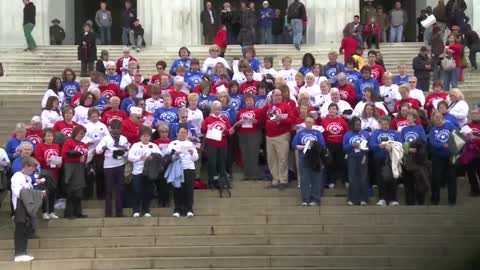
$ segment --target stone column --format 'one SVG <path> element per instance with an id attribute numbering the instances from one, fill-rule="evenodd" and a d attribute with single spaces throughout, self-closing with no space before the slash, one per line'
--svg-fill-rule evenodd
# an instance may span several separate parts
<path id="1" fill-rule="evenodd" d="M 147 44 L 156 45 L 201 45 L 200 14 L 202 1 L 196 0 L 184 0 L 180 1 L 164 0 L 139 0 L 137 4 L 138 11 L 138 15 L 145 29 L 146 35 L 146 40 Z"/>

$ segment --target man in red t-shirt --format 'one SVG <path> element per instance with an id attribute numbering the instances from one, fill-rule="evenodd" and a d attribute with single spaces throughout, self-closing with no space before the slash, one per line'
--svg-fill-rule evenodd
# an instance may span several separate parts
<path id="1" fill-rule="evenodd" d="M 383 85 L 383 76 L 385 72 L 385 69 L 380 65 L 376 63 L 376 51 L 374 50 L 370 50 L 368 53 L 368 62 L 367 64 L 371 69 L 372 78 L 376 79 L 380 87 L 381 86 Z"/>

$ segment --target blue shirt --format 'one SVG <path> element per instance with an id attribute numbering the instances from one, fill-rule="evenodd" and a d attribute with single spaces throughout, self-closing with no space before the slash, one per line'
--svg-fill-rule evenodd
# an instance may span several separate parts
<path id="1" fill-rule="evenodd" d="M 272 24 L 273 19 L 274 15 L 274 12 L 272 8 L 268 7 L 269 8 L 264 8 L 260 9 L 259 16 L 259 24 L 262 26 L 271 26 Z M 269 15 L 266 17 L 262 18 L 263 15 Z"/>
<path id="2" fill-rule="evenodd" d="M 66 104 L 70 104 L 71 102 L 71 100 L 75 95 L 76 94 L 80 92 L 80 86 L 78 82 L 74 81 L 68 82 L 70 81 L 63 81 L 63 90 Z"/>
<path id="3" fill-rule="evenodd" d="M 418 125 L 414 125 L 416 126 L 408 126 L 404 127 L 401 131 L 401 136 L 403 144 L 404 143 L 412 143 L 416 141 L 416 140 L 420 138 L 421 139 L 425 142 L 427 142 L 427 139 L 425 131 L 422 126 Z"/>
<path id="4" fill-rule="evenodd" d="M 399 86 L 404 84 L 408 84 L 409 77 L 408 75 L 402 78 L 401 79 L 400 75 L 396 75 L 398 76 L 394 76 L 392 79 L 393 84 L 395 84 L 399 85 Z"/>
<path id="5" fill-rule="evenodd" d="M 341 72 L 345 72 L 346 70 L 344 65 L 340 63 L 335 63 L 337 64 L 326 64 L 324 67 L 323 65 L 324 75 L 328 80 L 329 82 L 332 86 L 333 87 L 337 85 L 337 81 L 336 76 Z"/>
<path id="6" fill-rule="evenodd" d="M 22 141 L 15 137 L 12 137 L 7 143 L 5 147 L 5 150 L 10 160 L 10 163 L 13 163 L 14 159 L 14 154 L 17 152 L 19 152 L 19 147 L 21 143 L 21 142 L 26 141 L 31 143 L 33 147 L 32 152 L 33 154 L 34 146 L 34 145 L 32 141 L 28 139 L 25 139 Z"/>
<path id="7" fill-rule="evenodd" d="M 456 129 L 460 129 L 460 126 L 457 119 L 456 118 L 456 117 L 449 113 L 443 115 L 444 117 L 445 122 L 447 122 L 447 121 L 451 123 Z"/>
<path id="8" fill-rule="evenodd" d="M 390 129 L 386 131 L 382 130 L 383 129 L 378 129 L 373 132 L 370 138 L 369 143 L 370 148 L 373 152 L 373 155 L 374 159 L 380 159 L 385 158 L 387 152 L 383 149 L 379 147 L 380 144 L 385 141 L 394 141 L 401 142 L 401 138 L 399 133 L 395 131 Z"/>
<path id="9" fill-rule="evenodd" d="M 23 157 L 20 156 L 14 160 L 11 167 L 12 173 L 14 174 L 21 171 L 23 167 L 22 168 Z M 32 181 L 32 185 L 34 185 L 34 187 L 34 189 L 37 189 L 35 185 L 36 180 L 35 175 L 35 173 L 40 173 L 40 167 L 38 166 L 36 170 L 30 175 L 29 175 Z"/>
<path id="10" fill-rule="evenodd" d="M 292 149 L 296 150 L 298 145 L 304 145 L 309 141 L 317 141 L 324 146 L 325 146 L 325 141 L 323 136 L 321 132 L 318 130 L 310 129 L 312 130 L 303 129 L 298 131 L 294 138 L 292 142 Z M 299 158 L 304 158 L 304 154 L 302 149 L 302 151 L 298 151 L 299 153 Z"/>
<path id="11" fill-rule="evenodd" d="M 266 104 L 266 97 L 268 96 L 264 95 L 266 96 L 255 96 L 255 108 L 263 108 Z"/>
<path id="12" fill-rule="evenodd" d="M 357 100 L 362 100 L 364 96 L 365 90 L 368 88 L 373 88 L 376 96 L 378 97 L 380 96 L 380 92 L 379 87 L 377 80 L 370 78 L 366 80 L 362 77 L 356 82 L 355 87 L 355 89 L 357 97 Z"/>
<path id="13" fill-rule="evenodd" d="M 261 64 L 259 60 L 255 58 L 252 58 L 249 62 L 250 66 L 255 72 L 259 72 L 259 71 Z"/>
<path id="14" fill-rule="evenodd" d="M 175 123 L 179 121 L 178 114 L 178 109 L 174 107 L 167 109 L 163 107 L 157 109 L 154 113 L 153 118 L 154 116 L 154 123 L 153 121 L 154 126 L 158 126 L 159 122 L 165 122 L 166 124 L 170 124 Z"/>
<path id="15" fill-rule="evenodd" d="M 176 68 L 181 66 L 185 67 L 187 73 L 189 71 L 191 67 L 191 63 L 192 59 L 188 58 L 189 59 L 184 59 L 180 58 L 175 60 L 172 65 L 169 72 L 171 76 L 176 76 Z"/>
<path id="16" fill-rule="evenodd" d="M 222 107 L 221 115 L 227 117 L 229 120 L 231 125 L 235 124 L 236 112 L 235 108 L 231 107 Z"/>
<path id="17" fill-rule="evenodd" d="M 185 81 L 191 90 L 192 90 L 196 87 L 195 86 L 200 84 L 202 80 L 202 78 L 204 74 L 200 71 L 194 72 L 195 71 L 190 71 L 185 74 Z"/>
<path id="18" fill-rule="evenodd" d="M 351 71 L 348 71 L 348 69 L 345 73 L 347 77 L 347 83 L 348 83 L 355 86 L 356 82 L 362 77 L 361 73 L 355 70 Z"/>
<path id="19" fill-rule="evenodd" d="M 130 112 L 130 108 L 135 105 L 138 100 L 138 98 L 131 99 L 128 97 L 122 100 L 120 108 L 121 110 L 126 112 L 128 115 Z"/>
<path id="20" fill-rule="evenodd" d="M 102 96 L 100 96 L 98 101 L 96 101 L 95 106 L 100 112 L 101 114 L 104 111 L 105 105 L 109 104 L 109 100 L 106 98 Z"/>
<path id="21" fill-rule="evenodd" d="M 111 76 L 107 74 L 106 76 L 109 82 L 110 83 L 117 84 L 119 86 L 121 82 L 121 76 L 117 74 L 115 74 Z"/>
<path id="22" fill-rule="evenodd" d="M 187 123 L 173 123 L 169 125 L 169 138 L 176 141 L 177 137 L 178 130 L 181 124 L 185 124 L 188 130 L 188 133 L 189 137 L 197 137 L 196 128 L 189 122 L 185 122 Z"/>
<path id="23" fill-rule="evenodd" d="M 244 107 L 244 96 L 241 94 L 230 94 L 230 103 L 231 107 L 232 107 L 237 111 L 240 109 Z"/>
<path id="24" fill-rule="evenodd" d="M 429 143 L 430 147 L 429 148 L 432 155 L 443 157 L 447 157 L 451 154 L 448 149 L 443 146 L 448 143 L 451 133 L 455 128 L 453 124 L 445 121 L 443 127 L 432 127 L 429 134 Z"/>
<path id="25" fill-rule="evenodd" d="M 346 154 L 350 157 L 359 157 L 364 156 L 368 154 L 368 150 L 361 150 L 357 152 L 353 147 L 353 143 L 358 143 L 360 144 L 363 140 L 369 141 L 370 137 L 370 135 L 367 131 L 363 130 L 362 130 L 358 132 L 352 131 L 348 131 L 344 136 L 343 144 L 343 148 Z"/>
<path id="26" fill-rule="evenodd" d="M 312 69 L 313 67 L 302 66 L 298 71 L 300 73 L 304 75 L 304 77 L 307 73 L 312 72 Z"/>
<path id="27" fill-rule="evenodd" d="M 211 95 L 206 96 L 206 97 L 202 95 L 199 95 L 199 99 L 198 106 L 199 109 L 203 109 L 202 108 L 205 103 L 208 107 L 210 107 L 212 103 L 216 100 L 216 97 Z"/>

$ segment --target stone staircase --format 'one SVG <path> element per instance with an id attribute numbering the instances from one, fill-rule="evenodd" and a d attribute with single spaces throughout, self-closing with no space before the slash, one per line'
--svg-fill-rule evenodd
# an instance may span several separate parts
<path id="1" fill-rule="evenodd" d="M 459 204 L 454 207 L 445 206 L 446 193 L 442 193 L 442 206 L 356 207 L 345 206 L 344 189 L 325 190 L 321 207 L 299 207 L 298 191 L 292 188 L 282 191 L 264 189 L 266 182 L 236 182 L 231 199 L 220 199 L 217 192 L 204 190 L 195 192 L 195 211 L 197 216 L 191 219 L 170 217 L 171 209 L 153 208 L 153 218 L 103 218 L 103 201 L 88 201 L 84 203 L 85 213 L 89 215 L 88 219 L 39 221 L 38 238 L 29 241 L 29 251 L 36 259 L 29 263 L 13 263 L 13 225 L 6 216 L 8 209 L 3 208 L 1 212 L 0 245 L 0 269 L 17 270 L 47 270 L 51 269 L 72 270 L 111 269 L 155 269 L 204 270 L 208 269 L 267 270 L 325 269 L 344 270 L 357 270 L 470 269 L 464 267 L 471 258 L 477 259 L 475 245 L 480 244 L 480 219 L 478 215 L 478 200 L 466 196 L 468 189 L 464 181 L 459 181 Z M 401 189 L 398 198 L 404 198 Z M 126 214 L 131 212 L 125 209 Z"/>
<path id="2" fill-rule="evenodd" d="M 52 46 L 50 47 L 43 47 L 34 52 L 24 52 L 19 48 L 0 48 L 0 62 L 4 64 L 5 76 L 0 78 L 0 142 L 5 142 L 12 132 L 16 122 L 28 121 L 32 115 L 40 113 L 40 100 L 48 85 L 51 76 L 60 76 L 65 67 L 72 67 L 78 75 L 80 63 L 76 59 L 76 46 Z M 281 57 L 288 55 L 293 59 L 293 68 L 301 67 L 301 60 L 304 53 L 311 52 L 319 63 L 324 64 L 328 61 L 327 53 L 332 50 L 337 50 L 338 44 L 330 44 L 320 44 L 315 46 L 309 45 L 303 46 L 301 51 L 296 51 L 289 45 L 256 46 L 257 56 L 260 60 L 267 55 L 274 56 L 274 67 L 278 69 L 281 67 Z M 397 44 L 384 44 L 381 49 L 384 56 L 387 69 L 395 74 L 397 70 L 396 66 L 401 63 L 411 65 L 412 58 L 418 53 L 421 43 L 401 43 Z M 149 77 L 156 72 L 155 67 L 156 60 L 164 60 L 170 65 L 178 56 L 178 47 L 150 47 L 139 53 L 131 52 L 139 61 L 145 77 Z M 465 83 L 461 86 L 472 105 L 477 103 L 480 98 L 480 92 L 475 90 L 480 89 L 480 73 L 472 73 L 466 69 L 465 76 Z M 203 46 L 189 47 L 193 57 L 199 58 L 201 61 L 207 57 L 209 47 Z M 107 49 L 110 53 L 110 58 L 116 60 L 121 54 L 121 46 L 99 46 L 98 50 Z M 233 57 L 240 57 L 241 53 L 239 46 L 230 46 L 227 51 L 227 60 L 232 60 Z M 343 61 L 343 57 L 339 56 L 339 60 Z"/>

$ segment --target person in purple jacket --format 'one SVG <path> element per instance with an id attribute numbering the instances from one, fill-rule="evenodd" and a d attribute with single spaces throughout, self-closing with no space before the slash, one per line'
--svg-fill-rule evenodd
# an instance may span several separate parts
<path id="1" fill-rule="evenodd" d="M 361 129 L 362 121 L 357 117 L 353 117 L 350 121 L 350 130 L 344 135 L 343 148 L 347 156 L 348 179 L 349 183 L 348 192 L 348 199 L 347 204 L 350 206 L 356 205 L 367 206 L 368 204 L 369 191 L 368 172 L 368 147 L 366 147 L 370 138 L 369 132 Z"/>

